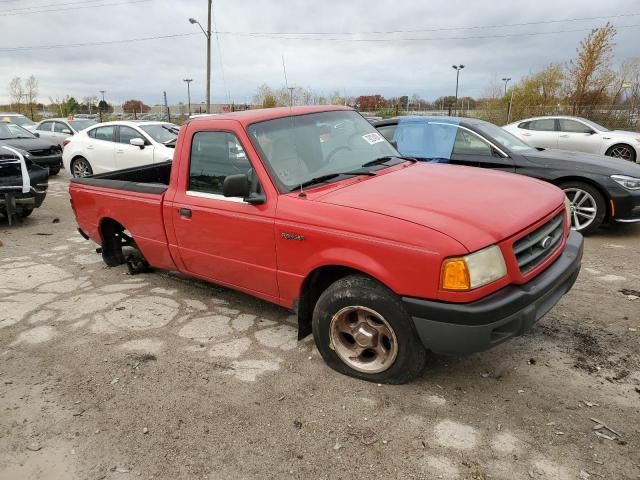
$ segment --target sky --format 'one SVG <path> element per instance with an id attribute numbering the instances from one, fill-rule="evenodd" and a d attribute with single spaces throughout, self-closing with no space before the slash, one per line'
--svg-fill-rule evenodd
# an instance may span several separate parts
<path id="1" fill-rule="evenodd" d="M 518 79 L 551 63 L 564 63 L 574 57 L 580 40 L 594 27 L 603 26 L 608 20 L 617 28 L 614 67 L 627 58 L 640 56 L 640 5 L 637 0 L 556 0 L 551 7 L 548 3 L 517 0 L 395 0 L 391 1 L 351 0 L 214 0 L 214 19 L 219 33 L 213 36 L 212 103 L 249 102 L 259 85 L 266 83 L 275 88 L 284 86 L 283 57 L 289 86 L 301 86 L 320 96 L 336 90 L 347 96 L 378 94 L 386 96 L 417 95 L 428 100 L 455 93 L 455 64 L 465 64 L 460 76 L 460 96 L 482 96 L 490 84 L 503 77 Z M 206 28 L 207 0 L 0 0 L 0 31 L 4 32 L 0 46 L 0 103 L 8 103 L 8 85 L 12 77 L 35 75 L 39 82 L 39 102 L 71 95 L 78 100 L 106 89 L 105 100 L 117 104 L 134 97 L 148 104 L 160 104 L 165 90 L 170 104 L 187 101 L 185 78 L 191 78 L 192 104 L 206 100 L 206 38 L 201 30 L 187 21 L 193 16 Z M 175 37 L 132 42 L 127 40 L 171 35 Z"/>

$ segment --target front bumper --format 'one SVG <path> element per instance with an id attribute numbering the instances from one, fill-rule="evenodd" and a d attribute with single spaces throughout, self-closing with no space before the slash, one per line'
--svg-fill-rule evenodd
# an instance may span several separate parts
<path id="1" fill-rule="evenodd" d="M 612 219 L 621 223 L 627 223 L 640 222 L 640 191 L 633 191 L 625 189 L 617 185 L 614 189 L 609 189 L 609 193 L 615 209 Z"/>
<path id="2" fill-rule="evenodd" d="M 550 310 L 571 289 L 579 274 L 583 252 L 583 238 L 581 234 L 571 230 L 565 249 L 560 257 L 548 268 L 525 285 L 510 285 L 484 298 L 471 303 L 461 304 L 441 302 L 403 297 L 403 302 L 411 316 L 423 344 L 428 349 L 437 353 L 470 353 L 489 349 L 515 336 L 522 335 Z"/>
<path id="3" fill-rule="evenodd" d="M 30 156 L 31 161 L 35 164 L 43 167 L 56 168 L 61 168 L 63 165 L 62 161 L 62 157 L 59 153 L 58 155 L 44 156 Z"/>

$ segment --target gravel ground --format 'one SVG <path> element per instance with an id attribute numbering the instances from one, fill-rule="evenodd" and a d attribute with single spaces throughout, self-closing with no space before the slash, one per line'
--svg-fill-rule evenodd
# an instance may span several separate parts
<path id="1" fill-rule="evenodd" d="M 64 173 L 52 181 L 46 204 L 23 223 L 12 226 L 0 221 L 0 479 L 171 479 L 297 478 L 500 479 L 640 479 L 640 297 L 640 225 L 613 226 L 587 239 L 583 270 L 573 290 L 528 334 L 488 352 L 464 357 L 433 357 L 421 379 L 404 386 L 381 386 L 351 379 L 328 370 L 309 339 L 297 343 L 292 313 L 236 292 L 166 272 L 129 276 L 125 267 L 105 268 L 93 245 L 76 234 Z"/>

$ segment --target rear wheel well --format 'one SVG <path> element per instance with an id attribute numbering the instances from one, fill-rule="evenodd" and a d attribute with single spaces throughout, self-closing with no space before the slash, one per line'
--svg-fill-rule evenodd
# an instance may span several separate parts
<path id="1" fill-rule="evenodd" d="M 310 273 L 305 279 L 302 284 L 299 297 L 296 302 L 296 307 L 298 318 L 298 338 L 301 339 L 312 333 L 312 320 L 314 307 L 322 293 L 331 285 L 338 280 L 344 277 L 355 274 L 360 274 L 367 275 L 362 272 L 352 268 L 338 265 L 331 265 L 317 268 Z"/>
<path id="2" fill-rule="evenodd" d="M 568 176 L 566 177 L 559 178 L 551 181 L 554 185 L 559 186 L 564 183 L 571 182 L 581 182 L 589 185 L 596 189 L 603 197 L 605 200 L 606 210 L 606 214 L 605 221 L 609 219 L 612 213 L 611 208 L 610 197 L 606 191 L 597 183 L 587 178 L 574 176 Z"/>

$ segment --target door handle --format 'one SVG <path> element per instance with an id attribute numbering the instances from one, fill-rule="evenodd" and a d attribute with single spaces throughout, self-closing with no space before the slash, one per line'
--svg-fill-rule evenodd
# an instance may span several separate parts
<path id="1" fill-rule="evenodd" d="M 567 138 L 570 136 L 567 134 L 563 134 L 565 135 L 559 135 L 560 138 Z"/>
<path id="2" fill-rule="evenodd" d="M 118 149 L 120 150 L 116 150 L 116 153 L 124 153 L 124 150 Z"/>
<path id="3" fill-rule="evenodd" d="M 87 148 L 89 150 L 90 150 L 94 149 L 93 145 L 87 145 L 86 149 Z"/>
<path id="4" fill-rule="evenodd" d="M 533 134 L 529 133 L 522 133 L 523 136 L 530 136 Z"/>
<path id="5" fill-rule="evenodd" d="M 186 218 L 191 218 L 192 216 L 192 210 L 187 208 L 178 208 L 179 213 L 181 217 Z"/>

